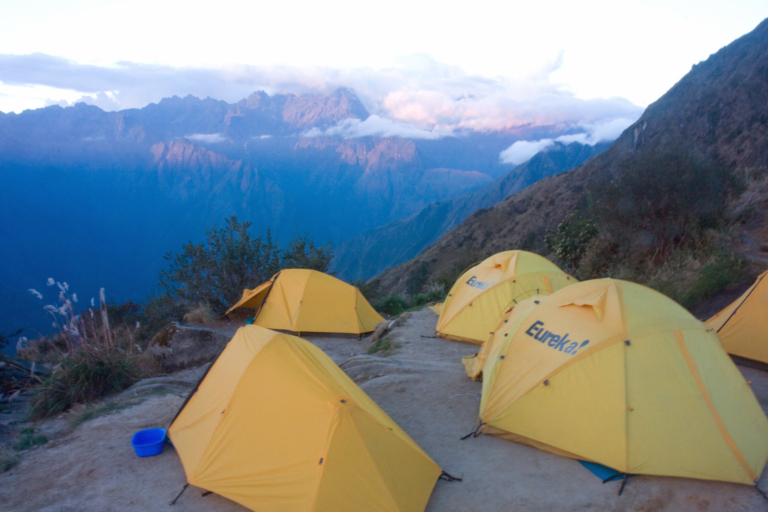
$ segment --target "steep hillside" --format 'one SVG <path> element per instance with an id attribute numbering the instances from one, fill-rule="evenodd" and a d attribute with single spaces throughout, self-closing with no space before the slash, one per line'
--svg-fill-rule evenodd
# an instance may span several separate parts
<path id="1" fill-rule="evenodd" d="M 556 143 L 493 182 L 475 191 L 450 199 L 429 204 L 416 214 L 355 236 L 340 245 L 337 250 L 332 267 L 340 277 L 348 280 L 368 279 L 387 268 L 412 258 L 446 232 L 459 224 L 475 211 L 489 208 L 507 197 L 544 178 L 572 169 L 608 147 L 609 143 L 600 143 L 592 146 L 575 143 L 567 145 Z"/>
<path id="2" fill-rule="evenodd" d="M 731 203 L 731 214 L 737 213 L 756 196 L 765 199 L 764 170 L 768 164 L 768 19 L 752 32 L 740 38 L 698 64 L 660 99 L 650 105 L 638 121 L 626 130 L 609 149 L 572 171 L 543 180 L 489 209 L 478 211 L 415 258 L 382 273 L 376 280 L 382 289 L 405 290 L 406 279 L 418 272 L 426 280 L 455 275 L 462 268 L 495 252 L 515 248 L 544 252 L 544 238 L 546 231 L 558 225 L 567 214 L 584 204 L 587 192 L 596 182 L 615 175 L 622 163 L 638 161 L 646 156 L 672 151 L 680 151 L 709 158 L 718 164 L 734 171 L 744 168 L 751 180 L 748 191 Z M 754 199 L 754 208 L 748 222 L 734 228 L 746 230 L 752 241 L 750 248 L 753 258 L 768 258 L 768 241 L 758 239 L 767 233 L 765 212 L 760 209 L 762 204 Z"/>

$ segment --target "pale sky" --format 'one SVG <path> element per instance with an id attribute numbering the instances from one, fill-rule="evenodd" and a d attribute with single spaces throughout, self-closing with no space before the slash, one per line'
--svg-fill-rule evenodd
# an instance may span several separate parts
<path id="1" fill-rule="evenodd" d="M 587 0 L 438 2 L 414 1 L 363 2 L 337 0 L 284 2 L 192 1 L 0 0 L 0 110 L 17 112 L 54 103 L 69 104 L 83 98 L 108 110 L 142 106 L 173 94 L 207 96 L 233 102 L 260 88 L 272 92 L 325 92 L 340 85 L 353 88 L 372 113 L 432 130 L 463 128 L 480 129 L 523 123 L 606 122 L 620 118 L 634 118 L 700 61 L 756 27 L 768 14 L 768 0 L 709 1 L 705 0 Z"/>

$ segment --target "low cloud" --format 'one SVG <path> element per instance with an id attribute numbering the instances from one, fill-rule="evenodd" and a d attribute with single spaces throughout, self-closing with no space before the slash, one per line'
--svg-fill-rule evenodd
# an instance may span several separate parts
<path id="1" fill-rule="evenodd" d="M 49 87 L 59 91 L 69 91 L 69 96 L 51 97 L 50 102 L 60 104 L 62 100 L 80 96 L 79 100 L 109 110 L 140 108 L 166 97 L 192 95 L 201 98 L 210 97 L 233 103 L 260 89 L 268 93 L 329 93 L 339 87 L 352 88 L 375 119 L 333 127 L 350 138 L 365 133 L 388 133 L 411 137 L 434 137 L 464 131 L 500 130 L 527 125 L 548 125 L 568 128 L 575 125 L 603 125 L 619 119 L 637 119 L 643 109 L 622 98 L 582 99 L 551 81 L 550 76 L 558 67 L 562 59 L 559 55 L 544 63 L 541 70 L 523 79 L 491 78 L 468 74 L 459 67 L 448 65 L 422 54 L 402 58 L 394 67 L 375 70 L 368 68 L 337 69 L 318 67 L 263 66 L 243 66 L 220 68 L 192 68 L 122 62 L 109 66 L 83 64 L 59 57 L 37 53 L 26 55 L 0 54 L 0 83 L 15 87 Z"/>
<path id="2" fill-rule="evenodd" d="M 536 141 L 517 141 L 508 148 L 502 151 L 499 156 L 502 163 L 509 163 L 517 165 L 530 159 L 537 153 L 546 149 L 558 142 L 565 144 L 576 142 L 591 146 L 604 141 L 612 141 L 618 138 L 624 130 L 634 123 L 637 118 L 618 118 L 601 123 L 580 123 L 575 126 L 585 131 L 578 133 L 565 135 L 552 139 L 543 139 Z"/>
<path id="3" fill-rule="evenodd" d="M 305 133 L 304 137 L 329 136 L 338 136 L 348 139 L 370 136 L 391 137 L 397 137 L 413 139 L 437 139 L 444 135 L 450 135 L 450 133 L 441 133 L 436 131 L 424 130 L 410 124 L 391 120 L 374 114 L 370 116 L 364 121 L 352 118 L 344 120 L 332 127 L 325 130 L 314 128 Z"/>
<path id="4" fill-rule="evenodd" d="M 602 123 L 596 123 L 592 124 L 586 123 L 580 123 L 580 127 L 586 130 L 584 133 L 580 133 L 558 137 L 556 140 L 567 144 L 573 142 L 591 145 L 604 141 L 612 141 L 618 138 L 622 132 L 635 122 L 637 118 L 619 118 Z"/>
<path id="5" fill-rule="evenodd" d="M 533 156 L 556 142 L 552 139 L 543 139 L 538 141 L 517 141 L 508 148 L 500 153 L 500 158 L 503 163 L 511 163 L 517 165 L 526 161 L 533 157 Z"/>
<path id="6" fill-rule="evenodd" d="M 198 134 L 186 135 L 185 138 L 193 141 L 212 144 L 215 143 L 220 143 L 226 141 L 227 137 L 220 133 L 214 133 L 212 134 Z"/>

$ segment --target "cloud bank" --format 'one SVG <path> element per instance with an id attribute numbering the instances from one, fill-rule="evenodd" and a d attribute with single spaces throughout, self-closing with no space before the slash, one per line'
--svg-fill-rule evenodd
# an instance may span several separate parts
<path id="1" fill-rule="evenodd" d="M 576 142 L 592 146 L 602 141 L 612 141 L 619 137 L 624 130 L 634 123 L 637 118 L 618 118 L 602 123 L 581 123 L 577 126 L 585 131 L 580 133 L 565 135 L 552 139 L 543 139 L 536 141 L 517 141 L 500 153 L 500 159 L 502 163 L 520 164 L 530 159 L 537 153 L 559 142 L 565 144 Z"/>
<path id="2" fill-rule="evenodd" d="M 372 114 L 365 121 L 354 118 L 345 119 L 336 125 L 325 130 L 313 128 L 302 135 L 306 137 L 329 136 L 338 136 L 348 139 L 370 136 L 395 137 L 414 139 L 437 139 L 442 136 L 452 134 L 452 132 L 441 132 L 434 130 L 423 130 L 412 124 L 395 121 Z"/>
<path id="3" fill-rule="evenodd" d="M 226 141 L 227 137 L 220 133 L 214 133 L 212 134 L 198 134 L 186 135 L 185 138 L 190 140 L 199 142 L 204 143 L 220 143 Z"/>
<path id="4" fill-rule="evenodd" d="M 636 119 L 642 112 L 641 108 L 622 98 L 581 99 L 551 81 L 549 76 L 561 66 L 562 58 L 545 63 L 541 70 L 523 79 L 490 78 L 468 74 L 460 68 L 439 62 L 427 55 L 415 55 L 401 59 L 396 67 L 375 70 L 368 68 L 337 69 L 320 67 L 264 66 L 231 66 L 223 68 L 195 68 L 122 62 L 109 66 L 86 64 L 40 53 L 24 55 L 0 54 L 0 88 L 35 88 L 46 91 L 59 91 L 58 97 L 51 92 L 46 104 L 72 104 L 80 100 L 107 110 L 140 108 L 165 97 L 192 95 L 202 98 L 210 97 L 233 103 L 258 90 L 269 93 L 329 93 L 339 87 L 353 88 L 374 119 L 345 123 L 331 129 L 348 138 L 365 133 L 430 138 L 460 131 L 479 131 L 507 129 L 527 125 L 551 125 L 566 128 L 575 125 L 605 124 L 621 118 Z"/>

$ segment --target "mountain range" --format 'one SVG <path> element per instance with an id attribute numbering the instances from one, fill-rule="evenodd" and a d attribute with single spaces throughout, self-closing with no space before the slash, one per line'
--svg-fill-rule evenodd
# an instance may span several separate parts
<path id="1" fill-rule="evenodd" d="M 563 126 L 522 126 L 494 132 L 470 132 L 442 138 L 407 138 L 354 132 L 373 118 L 352 90 L 341 88 L 328 95 L 306 95 L 254 93 L 237 103 L 191 97 L 172 97 L 139 109 L 109 112 L 81 103 L 71 107 L 53 106 L 0 116 L 0 214 L 4 220 L 0 227 L 4 248 L 0 253 L 0 333 L 26 325 L 42 331 L 51 325 L 42 313 L 42 303 L 27 291 L 30 287 L 43 291 L 48 277 L 67 282 L 82 298 L 96 295 L 101 286 L 115 301 L 142 300 L 154 292 L 167 252 L 178 251 L 187 241 L 202 242 L 206 228 L 234 214 L 253 223 L 254 233 L 269 230 L 281 244 L 303 232 L 320 244 L 331 240 L 336 246 L 355 235 L 419 213 L 425 206 L 485 187 L 515 167 L 501 162 L 498 154 L 518 140 L 552 138 L 575 131 Z"/>

